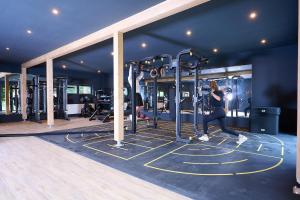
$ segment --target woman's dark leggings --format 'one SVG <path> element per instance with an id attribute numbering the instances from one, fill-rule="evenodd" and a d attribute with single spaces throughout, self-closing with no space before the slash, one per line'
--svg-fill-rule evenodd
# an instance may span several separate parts
<path id="1" fill-rule="evenodd" d="M 213 120 L 218 120 L 219 122 L 219 124 L 223 132 L 228 133 L 233 135 L 238 136 L 239 134 L 232 130 L 226 128 L 225 123 L 225 119 L 226 115 L 224 109 L 221 107 L 216 107 L 213 112 L 209 115 L 203 116 L 203 124 L 204 134 L 208 134 L 208 122 L 215 121 Z"/>

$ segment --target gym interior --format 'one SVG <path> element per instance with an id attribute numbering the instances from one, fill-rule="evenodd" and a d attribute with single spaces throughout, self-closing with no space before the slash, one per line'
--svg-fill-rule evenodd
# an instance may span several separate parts
<path id="1" fill-rule="evenodd" d="M 299 56 L 298 45 L 299 27 L 298 0 L 141 0 L 63 1 L 11 0 L 0 2 L 0 154 L 0 199 L 181 199 L 222 200 L 238 199 L 243 200 L 288 200 L 299 199 L 300 189 L 300 113 L 297 109 L 297 99 L 300 95 L 299 82 Z"/>

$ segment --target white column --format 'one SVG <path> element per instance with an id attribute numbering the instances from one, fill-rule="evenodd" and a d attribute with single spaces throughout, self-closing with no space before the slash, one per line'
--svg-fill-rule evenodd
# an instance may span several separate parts
<path id="1" fill-rule="evenodd" d="M 47 88 L 47 123 L 50 128 L 54 125 L 54 110 L 53 93 L 53 60 L 51 59 L 47 59 L 46 66 L 46 70 Z"/>
<path id="2" fill-rule="evenodd" d="M 10 90 L 9 79 L 9 75 L 5 75 L 5 96 L 6 106 L 5 104 L 6 109 L 6 113 L 7 115 L 10 114 L 10 96 L 9 98 L 10 94 Z"/>
<path id="3" fill-rule="evenodd" d="M 123 77 L 124 75 L 123 70 L 124 66 L 123 55 L 123 33 L 117 32 L 115 33 L 114 34 L 113 40 L 114 60 L 114 67 L 113 71 L 114 71 L 113 77 L 114 81 L 114 140 L 117 141 L 117 144 L 120 144 L 121 141 L 124 140 L 124 109 L 123 82 Z"/>
<path id="4" fill-rule="evenodd" d="M 20 89 L 21 87 L 21 105 L 22 119 L 25 120 L 27 119 L 27 111 L 26 113 L 27 107 L 27 69 L 24 67 L 22 67 L 21 70 L 20 85 L 21 83 Z"/>

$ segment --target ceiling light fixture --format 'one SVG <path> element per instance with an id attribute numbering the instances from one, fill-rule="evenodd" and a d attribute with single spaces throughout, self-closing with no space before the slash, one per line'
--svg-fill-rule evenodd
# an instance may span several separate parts
<path id="1" fill-rule="evenodd" d="M 213 50 L 214 53 L 218 53 L 219 51 L 219 49 L 215 48 Z"/>
<path id="2" fill-rule="evenodd" d="M 256 12 L 252 12 L 249 14 L 249 18 L 253 20 L 257 18 L 257 13 Z"/>
<path id="3" fill-rule="evenodd" d="M 192 35 L 192 31 L 191 30 L 187 30 L 186 33 L 187 36 L 191 36 Z"/>
<path id="4" fill-rule="evenodd" d="M 9 51 L 11 49 L 8 47 L 6 47 L 6 50 Z"/>
<path id="5" fill-rule="evenodd" d="M 32 34 L 32 32 L 29 28 L 26 32 L 28 33 L 26 34 L 30 34 L 28 35 Z"/>
<path id="6" fill-rule="evenodd" d="M 84 61 L 82 60 L 79 62 L 82 64 L 84 64 Z"/>
<path id="7" fill-rule="evenodd" d="M 101 74 L 101 70 L 97 70 L 98 75 L 100 72 Z"/>
<path id="8" fill-rule="evenodd" d="M 114 56 L 114 52 L 111 52 L 111 56 Z"/>
<path id="9" fill-rule="evenodd" d="M 147 45 L 144 41 L 141 45 L 142 48 L 146 48 L 147 46 Z"/>
<path id="10" fill-rule="evenodd" d="M 66 65 L 62 65 L 62 68 L 65 69 L 68 67 Z"/>
<path id="11" fill-rule="evenodd" d="M 57 8 L 53 8 L 52 10 L 52 14 L 57 16 L 57 14 L 58 16 L 60 12 Z"/>
<path id="12" fill-rule="evenodd" d="M 263 45 L 265 45 L 267 42 L 267 40 L 265 39 L 263 39 L 259 42 Z"/>

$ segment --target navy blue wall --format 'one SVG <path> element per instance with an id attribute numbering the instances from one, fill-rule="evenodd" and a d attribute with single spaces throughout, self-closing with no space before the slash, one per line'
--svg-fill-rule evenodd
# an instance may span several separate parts
<path id="1" fill-rule="evenodd" d="M 225 64 L 228 65 L 232 65 L 253 64 L 253 79 L 252 86 L 253 106 L 273 106 L 281 108 L 280 127 L 280 131 L 285 132 L 296 132 L 297 121 L 296 123 L 297 104 L 297 45 L 291 45 L 289 46 L 280 47 L 269 49 L 264 49 L 260 51 L 252 52 L 247 52 L 230 55 Z"/>

